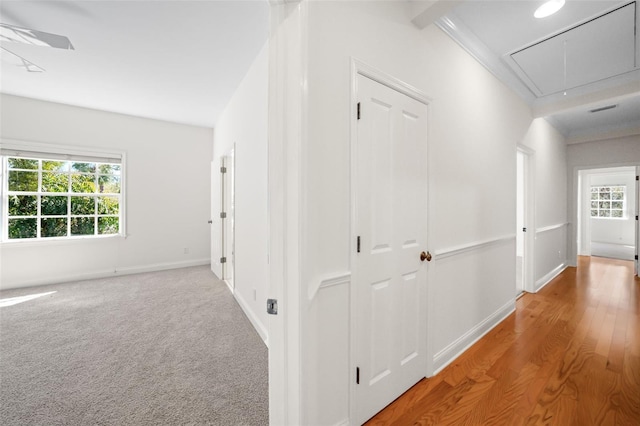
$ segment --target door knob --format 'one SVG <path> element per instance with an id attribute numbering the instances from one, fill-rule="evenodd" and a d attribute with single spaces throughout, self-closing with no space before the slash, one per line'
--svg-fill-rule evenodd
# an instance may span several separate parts
<path id="1" fill-rule="evenodd" d="M 430 252 L 426 252 L 425 254 L 424 250 L 420 255 L 420 259 L 423 263 L 426 259 L 427 261 L 431 261 L 432 257 L 432 256 Z"/>

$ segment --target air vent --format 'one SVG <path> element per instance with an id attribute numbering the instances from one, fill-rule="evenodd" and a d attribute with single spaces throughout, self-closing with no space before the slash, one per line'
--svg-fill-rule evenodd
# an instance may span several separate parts
<path id="1" fill-rule="evenodd" d="M 589 111 L 591 113 L 595 113 L 607 110 L 616 108 L 617 106 L 617 104 L 613 104 L 615 105 L 610 105 L 594 109 Z"/>

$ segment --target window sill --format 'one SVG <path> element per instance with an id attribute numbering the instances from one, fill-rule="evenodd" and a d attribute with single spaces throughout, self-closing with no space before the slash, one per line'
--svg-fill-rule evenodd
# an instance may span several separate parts
<path id="1" fill-rule="evenodd" d="M 126 239 L 126 236 L 121 234 L 113 234 L 115 235 L 74 237 L 70 238 L 55 238 L 55 237 L 43 239 L 20 239 L 1 241 L 0 244 L 3 248 L 16 247 L 31 247 L 54 246 L 72 245 L 75 244 L 90 243 L 104 241 L 112 241 L 118 239 Z"/>

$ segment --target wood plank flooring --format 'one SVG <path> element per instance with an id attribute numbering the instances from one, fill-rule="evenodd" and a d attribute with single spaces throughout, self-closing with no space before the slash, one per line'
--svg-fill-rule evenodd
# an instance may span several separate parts
<path id="1" fill-rule="evenodd" d="M 421 381 L 369 421 L 367 425 L 608 425 L 640 426 L 640 280 L 633 275 L 633 262 L 593 257 L 578 257 L 578 268 L 569 268 L 536 294 L 526 294 L 516 302 L 516 311 L 437 375 Z"/>

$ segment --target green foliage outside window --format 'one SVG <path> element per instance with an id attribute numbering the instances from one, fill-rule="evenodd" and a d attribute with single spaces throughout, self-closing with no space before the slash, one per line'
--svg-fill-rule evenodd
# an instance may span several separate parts
<path id="1" fill-rule="evenodd" d="M 624 218 L 624 204 L 625 200 L 626 186 L 620 185 L 618 186 L 592 186 L 590 199 L 591 215 L 592 218 Z"/>
<path id="2" fill-rule="evenodd" d="M 116 234 L 120 232 L 120 216 L 121 164 L 16 158 L 10 157 L 7 160 L 8 216 L 5 220 L 8 239 L 40 238 Z"/>

